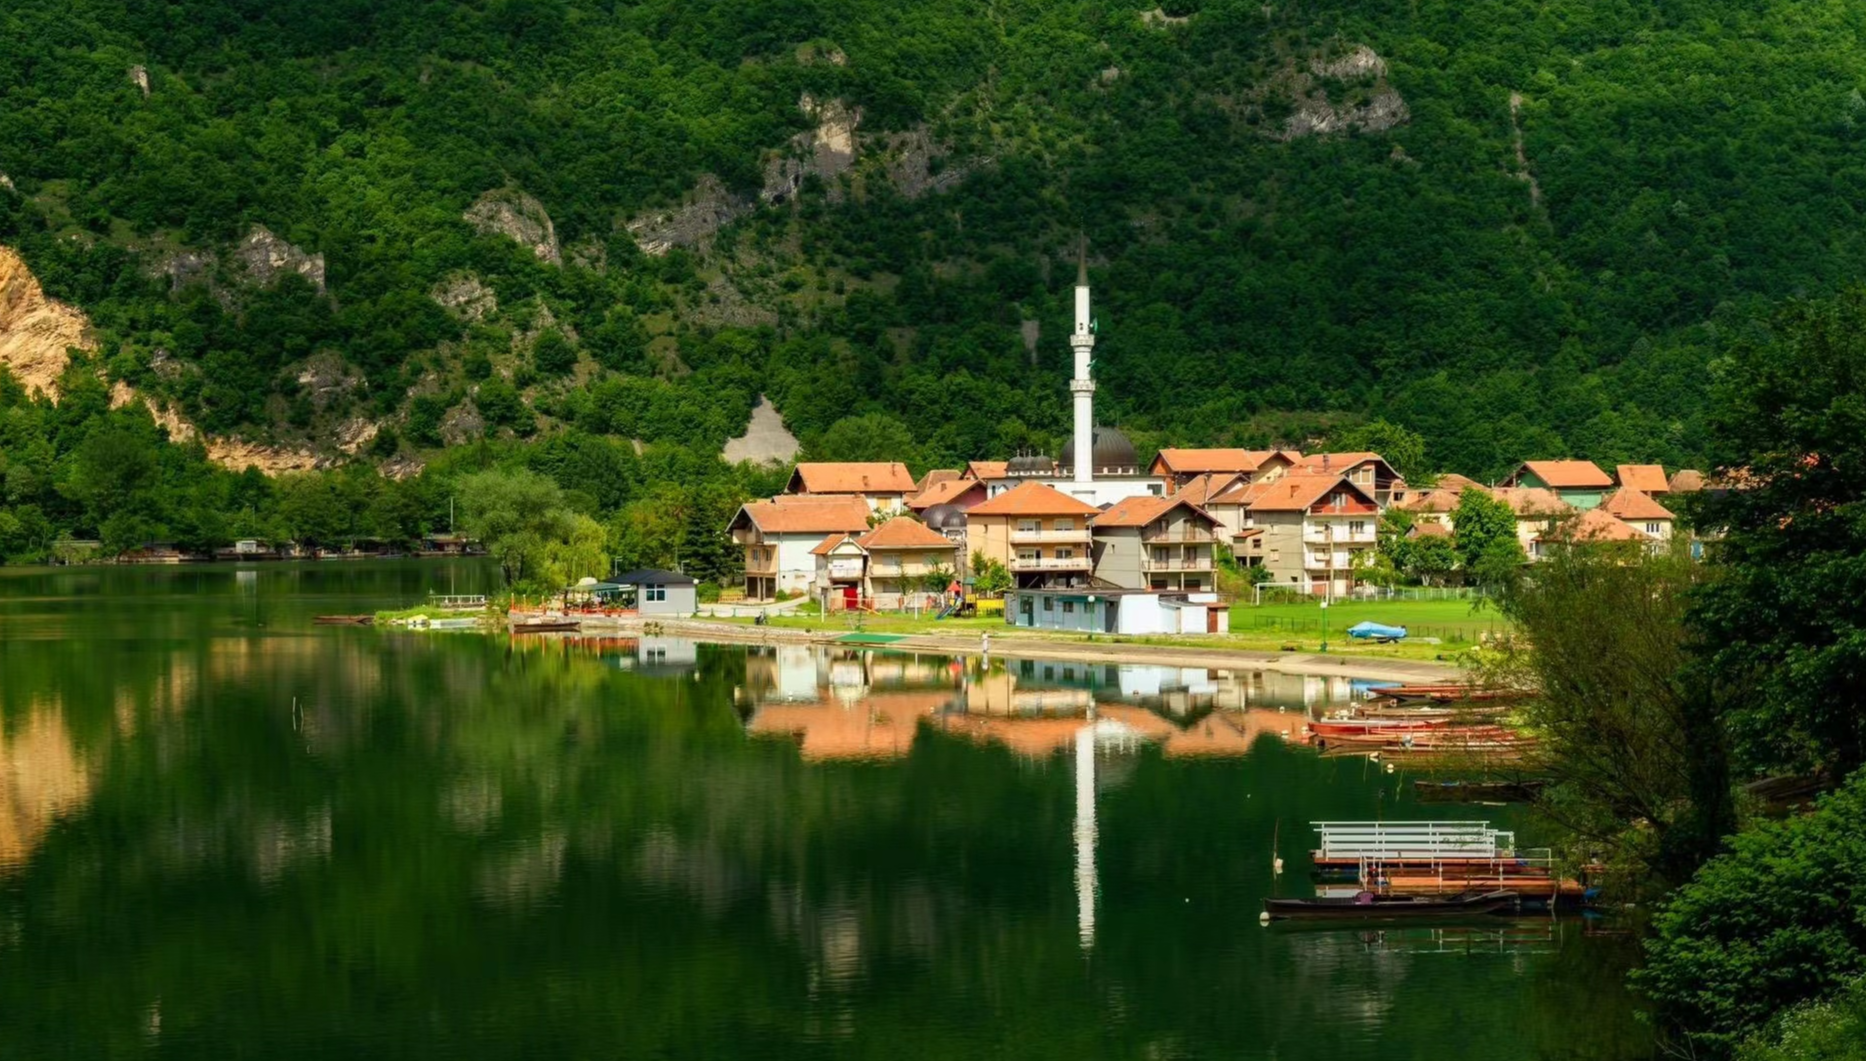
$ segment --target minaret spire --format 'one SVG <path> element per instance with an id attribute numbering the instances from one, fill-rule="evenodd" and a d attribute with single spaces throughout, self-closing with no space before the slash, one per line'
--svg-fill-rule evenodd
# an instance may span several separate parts
<path id="1" fill-rule="evenodd" d="M 1075 289 L 1075 326 L 1069 340 L 1074 354 L 1074 375 L 1070 385 L 1074 406 L 1074 483 L 1087 485 L 1093 481 L 1093 436 L 1094 432 L 1093 395 L 1096 388 L 1091 373 L 1092 355 L 1095 339 L 1090 311 L 1090 293 L 1086 271 L 1086 235 L 1079 237 L 1078 250 L 1078 277 Z"/>

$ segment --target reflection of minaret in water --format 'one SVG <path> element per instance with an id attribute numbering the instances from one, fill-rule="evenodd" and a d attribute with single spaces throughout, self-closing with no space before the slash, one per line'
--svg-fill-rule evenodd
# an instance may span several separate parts
<path id="1" fill-rule="evenodd" d="M 1096 862 L 1096 797 L 1095 790 L 1097 727 L 1091 705 L 1088 723 L 1077 732 L 1075 753 L 1076 813 L 1074 837 L 1076 859 L 1075 878 L 1078 902 L 1078 931 L 1080 944 L 1085 950 L 1093 947 L 1098 884 Z"/>
<path id="2" fill-rule="evenodd" d="M 1087 485 L 1093 481 L 1093 441 L 1094 431 L 1093 398 L 1096 387 L 1091 375 L 1092 354 L 1095 338 L 1090 311 L 1090 297 L 1086 268 L 1086 242 L 1084 237 L 1078 247 L 1078 277 L 1075 289 L 1075 325 L 1069 341 L 1074 355 L 1074 375 L 1070 384 L 1073 400 L 1074 424 L 1074 483 Z"/>

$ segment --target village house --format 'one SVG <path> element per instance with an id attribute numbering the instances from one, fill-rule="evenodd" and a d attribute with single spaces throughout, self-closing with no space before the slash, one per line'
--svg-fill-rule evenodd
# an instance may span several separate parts
<path id="1" fill-rule="evenodd" d="M 1238 477 L 1248 481 L 1269 477 L 1289 469 L 1300 459 L 1300 455 L 1286 451 L 1270 450 L 1257 451 L 1225 448 L 1206 449 L 1166 448 L 1159 451 L 1149 469 L 1149 474 L 1163 480 L 1165 493 L 1171 495 L 1196 477 L 1216 473 Z"/>
<path id="2" fill-rule="evenodd" d="M 1516 519 L 1517 538 L 1527 557 L 1533 561 L 1541 558 L 1539 543 L 1552 525 L 1573 515 L 1576 510 L 1551 489 L 1532 487 L 1497 487 L 1490 493 L 1509 506 Z"/>
<path id="3" fill-rule="evenodd" d="M 1214 588 L 1214 547 L 1217 541 L 1218 521 L 1199 507 L 1178 497 L 1165 498 L 1135 497 L 1116 503 L 1091 520 L 1095 582 L 1119 588 L 1203 592 Z"/>
<path id="4" fill-rule="evenodd" d="M 1670 492 L 1669 481 L 1662 466 L 1650 464 L 1621 464 L 1616 467 L 1614 480 L 1622 489 L 1631 488 L 1652 497 L 1657 497 Z"/>
<path id="5" fill-rule="evenodd" d="M 1405 499 L 1395 503 L 1392 508 L 1411 514 L 1415 526 L 1437 525 L 1449 528 L 1452 524 L 1452 515 L 1460 503 L 1462 490 L 1455 492 L 1437 487 L 1413 492 Z"/>
<path id="6" fill-rule="evenodd" d="M 1635 488 L 1623 487 L 1604 499 L 1599 510 L 1642 532 L 1658 544 L 1671 540 L 1675 521 L 1674 514 L 1655 499 Z"/>
<path id="7" fill-rule="evenodd" d="M 1582 511 L 1572 517 L 1551 522 L 1538 534 L 1533 555 L 1538 558 L 1546 558 L 1555 550 L 1567 545 L 1583 543 L 1635 542 L 1650 548 L 1658 544 L 1656 540 L 1599 508 Z"/>
<path id="8" fill-rule="evenodd" d="M 1523 462 L 1500 484 L 1505 487 L 1537 488 L 1553 491 L 1563 502 L 1577 510 L 1591 509 L 1599 505 L 1605 494 L 1615 486 L 1613 480 L 1592 462 L 1583 460 L 1540 460 Z"/>
<path id="9" fill-rule="evenodd" d="M 948 583 L 956 576 L 958 551 L 949 538 L 917 521 L 905 517 L 889 520 L 862 534 L 832 533 L 810 551 L 817 557 L 817 591 L 826 592 L 829 609 L 896 610 L 913 607 L 937 607 Z"/>
<path id="10" fill-rule="evenodd" d="M 953 506 L 963 511 L 987 499 L 988 491 L 986 483 L 973 479 L 953 479 L 933 484 L 907 500 L 905 508 L 917 514 L 922 514 L 928 509 L 937 506 Z"/>
<path id="11" fill-rule="evenodd" d="M 785 490 L 786 495 L 857 497 L 863 499 L 871 512 L 901 511 L 907 498 L 918 493 L 917 484 L 905 464 L 898 462 L 804 462 L 797 465 Z"/>
<path id="12" fill-rule="evenodd" d="M 1234 473 L 1212 472 L 1195 476 L 1169 495 L 1202 507 L 1215 498 L 1239 486 L 1248 485 L 1250 478 Z"/>
<path id="13" fill-rule="evenodd" d="M 1088 520 L 1100 512 L 1096 507 L 1039 482 L 1024 482 L 966 510 L 967 552 L 1006 564 L 1018 587 L 1088 586 L 1093 568 L 1092 541 Z"/>
<path id="14" fill-rule="evenodd" d="M 1389 463 L 1377 453 L 1368 452 L 1313 453 L 1303 457 L 1287 474 L 1302 474 L 1316 476 L 1339 476 L 1362 490 L 1382 509 L 1393 503 L 1396 494 L 1405 496 L 1406 482 Z"/>
<path id="15" fill-rule="evenodd" d="M 1350 594 L 1355 584 L 1354 572 L 1363 555 L 1375 547 L 1379 508 L 1370 491 L 1337 475 L 1315 475 L 1290 473 L 1266 484 L 1252 484 L 1262 491 L 1246 506 L 1244 533 L 1250 532 L 1251 551 L 1271 574 L 1271 581 L 1319 596 L 1340 596 Z"/>
<path id="16" fill-rule="evenodd" d="M 744 549 L 745 596 L 752 600 L 772 600 L 780 594 L 807 593 L 815 579 L 817 564 L 812 551 L 830 533 L 866 533 L 871 509 L 867 500 L 858 496 L 831 496 L 826 497 L 788 496 L 747 503 L 740 508 L 727 527 L 733 541 Z"/>

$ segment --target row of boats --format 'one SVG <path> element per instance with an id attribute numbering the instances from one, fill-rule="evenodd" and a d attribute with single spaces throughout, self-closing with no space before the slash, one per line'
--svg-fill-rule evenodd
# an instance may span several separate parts
<path id="1" fill-rule="evenodd" d="M 1505 714 L 1526 694 L 1516 690 L 1477 687 L 1455 684 L 1389 686 L 1374 690 L 1371 698 L 1359 705 L 1308 722 L 1306 737 L 1326 754 L 1441 755 L 1459 753 L 1481 755 L 1488 758 L 1519 758 L 1535 747 L 1537 740 L 1504 723 Z"/>

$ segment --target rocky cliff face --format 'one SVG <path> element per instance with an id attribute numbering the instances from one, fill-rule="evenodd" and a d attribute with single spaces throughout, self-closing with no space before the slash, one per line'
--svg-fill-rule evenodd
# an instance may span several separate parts
<path id="1" fill-rule="evenodd" d="M 80 311 L 47 297 L 35 276 L 13 250 L 0 246 L 0 361 L 28 391 L 38 390 L 55 399 L 59 393 L 59 380 L 69 365 L 68 348 L 90 349 L 92 342 L 87 319 Z"/>
<path id="2" fill-rule="evenodd" d="M 261 287 L 269 286 L 285 275 L 294 273 L 305 278 L 322 294 L 325 290 L 325 260 L 322 254 L 310 254 L 277 236 L 263 225 L 254 225 L 237 247 L 236 255 L 242 271 L 249 282 Z"/>
<path id="3" fill-rule="evenodd" d="M 562 254 L 552 221 L 541 202 L 531 195 L 516 189 L 500 189 L 483 194 L 463 215 L 464 219 L 478 231 L 484 234 L 505 236 L 530 250 L 542 261 L 555 265 L 562 265 Z"/>

